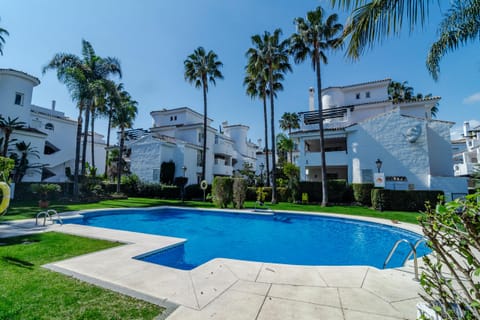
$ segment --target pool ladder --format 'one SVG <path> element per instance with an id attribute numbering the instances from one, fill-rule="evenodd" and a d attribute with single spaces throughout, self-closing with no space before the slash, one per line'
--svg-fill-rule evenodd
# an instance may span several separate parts
<path id="1" fill-rule="evenodd" d="M 417 253 L 417 249 L 420 244 L 427 241 L 426 240 L 425 238 L 422 238 L 418 240 L 414 244 L 406 239 L 401 239 L 396 242 L 392 248 L 383 265 L 383 270 L 386 267 L 400 243 L 404 242 L 408 244 L 411 248 L 410 252 L 408 254 L 404 260 L 402 264 L 403 267 L 412 255 L 413 253 L 414 259 L 414 269 L 415 275 L 414 279 L 418 281 L 419 281 L 418 272 Z"/>
<path id="2" fill-rule="evenodd" d="M 60 215 L 56 210 L 50 209 L 48 210 L 39 212 L 36 216 L 36 225 L 38 225 L 38 222 L 39 218 L 43 217 L 43 227 L 44 225 L 45 227 L 47 218 L 53 223 L 53 219 L 52 216 L 55 216 L 58 221 L 63 225 L 63 220 L 62 220 Z"/>

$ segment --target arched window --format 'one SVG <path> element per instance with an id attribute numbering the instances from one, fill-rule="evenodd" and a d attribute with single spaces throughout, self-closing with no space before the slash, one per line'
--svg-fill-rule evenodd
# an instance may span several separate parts
<path id="1" fill-rule="evenodd" d="M 51 130 L 53 131 L 54 129 L 54 125 L 52 123 L 48 123 L 45 125 L 45 129 L 47 130 Z"/>

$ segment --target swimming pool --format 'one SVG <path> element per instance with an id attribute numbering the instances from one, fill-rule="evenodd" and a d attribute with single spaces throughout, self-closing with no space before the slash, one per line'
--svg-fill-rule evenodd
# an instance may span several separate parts
<path id="1" fill-rule="evenodd" d="M 248 214 L 177 208 L 158 208 L 143 210 L 110 210 L 86 214 L 83 218 L 71 219 L 70 223 L 184 238 L 186 242 L 177 246 L 142 256 L 138 259 L 184 270 L 190 270 L 214 258 L 229 258 L 262 262 L 304 265 L 366 265 L 382 268 L 385 259 L 395 242 L 400 239 L 406 239 L 413 243 L 422 237 L 415 233 L 385 225 L 350 219 L 311 215 L 280 213 L 272 215 Z M 401 244 L 387 267 L 399 267 L 409 251 L 408 245 Z M 418 249 L 419 257 L 429 252 L 427 246 L 421 245 Z"/>

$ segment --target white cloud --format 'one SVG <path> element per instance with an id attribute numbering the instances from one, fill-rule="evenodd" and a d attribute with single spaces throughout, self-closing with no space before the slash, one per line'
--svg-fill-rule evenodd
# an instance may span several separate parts
<path id="1" fill-rule="evenodd" d="M 477 92 L 463 99 L 463 103 L 466 104 L 473 104 L 479 102 L 480 102 L 480 92 Z"/>
<path id="2" fill-rule="evenodd" d="M 457 140 L 462 138 L 463 136 L 463 123 L 459 124 L 457 124 L 453 127 L 451 128 L 450 132 L 451 136 L 451 140 Z M 474 128 L 480 125 L 480 121 L 473 119 L 465 121 L 468 122 L 470 126 L 470 128 Z"/>

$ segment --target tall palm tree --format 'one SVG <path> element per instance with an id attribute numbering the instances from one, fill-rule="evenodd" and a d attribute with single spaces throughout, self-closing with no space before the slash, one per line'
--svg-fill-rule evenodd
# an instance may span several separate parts
<path id="1" fill-rule="evenodd" d="M 285 131 L 289 131 L 288 132 L 290 138 L 291 134 L 292 129 L 299 129 L 300 127 L 300 120 L 298 114 L 294 112 L 293 113 L 287 112 L 285 112 L 282 116 L 279 122 L 280 124 L 280 128 Z M 292 148 L 289 153 L 290 153 L 290 163 L 293 163 L 293 148 L 294 150 L 293 146 Z"/>
<path id="2" fill-rule="evenodd" d="M 275 149 L 276 145 L 274 101 L 277 91 L 282 89 L 274 87 L 276 83 L 283 79 L 283 74 L 292 70 L 289 61 L 288 47 L 289 43 L 288 40 L 280 40 L 281 33 L 281 29 L 277 29 L 272 33 L 265 31 L 263 36 L 257 35 L 252 36 L 251 40 L 254 47 L 247 50 L 248 66 L 252 74 L 262 74 L 266 75 L 266 80 L 268 84 L 268 95 L 270 99 L 271 134 L 272 174 L 272 203 L 277 203 L 276 190 L 276 179 L 275 170 L 276 162 L 275 160 L 276 156 Z"/>
<path id="3" fill-rule="evenodd" d="M 193 51 L 195 52 L 188 56 L 184 63 L 185 72 L 184 73 L 185 80 L 192 84 L 197 88 L 203 88 L 204 111 L 203 132 L 202 168 L 201 180 L 205 180 L 207 133 L 207 100 L 208 84 L 211 83 L 216 86 L 216 79 L 224 79 L 220 69 L 224 65 L 218 59 L 217 54 L 210 50 L 207 54 L 203 47 L 199 47 Z"/>
<path id="4" fill-rule="evenodd" d="M 107 176 L 109 154 L 110 138 L 111 134 L 112 120 L 115 110 L 120 107 L 121 101 L 121 95 L 124 90 L 124 86 L 123 83 L 116 84 L 112 81 L 108 81 L 106 84 L 106 92 L 107 94 L 105 103 L 100 110 L 100 113 L 108 118 L 107 138 L 106 143 L 105 167 L 104 171 Z"/>
<path id="5" fill-rule="evenodd" d="M 0 130 L 3 131 L 3 149 L 1 154 L 0 155 L 4 157 L 7 157 L 8 149 L 10 143 L 15 141 L 10 138 L 12 133 L 16 130 L 17 130 L 21 129 L 25 127 L 25 122 L 19 121 L 18 122 L 18 117 L 11 119 L 10 117 L 4 118 L 0 115 Z"/>
<path id="6" fill-rule="evenodd" d="M 246 92 L 252 99 L 257 97 L 261 98 L 263 102 L 264 124 L 264 131 L 265 147 L 264 147 L 266 167 L 266 186 L 270 187 L 270 163 L 268 153 L 268 125 L 267 102 L 267 97 L 269 97 L 268 83 L 267 79 L 268 75 L 264 73 L 258 73 L 255 69 L 255 61 L 253 65 L 247 64 L 246 68 L 246 75 L 244 79 L 244 86 L 246 86 Z M 281 82 L 284 79 L 283 74 L 279 72 L 275 72 L 273 76 L 274 80 L 274 84 L 273 86 L 275 97 L 277 91 L 283 91 L 283 86 Z"/>
<path id="7" fill-rule="evenodd" d="M 90 114 L 91 106 L 94 100 L 94 93 L 99 81 L 106 81 L 108 76 L 113 75 L 117 75 L 121 77 L 120 63 L 117 59 L 112 57 L 102 58 L 96 55 L 92 46 L 87 40 L 82 40 L 82 58 L 74 54 L 62 53 L 57 53 L 46 66 L 42 67 L 44 75 L 47 70 L 57 70 L 57 78 L 66 85 L 70 92 L 79 109 L 78 123 L 77 128 L 74 180 L 74 196 L 78 197 L 78 183 L 81 136 L 82 122 L 85 125 L 82 158 L 82 175 L 85 174 L 86 149 L 88 137 L 88 128 L 90 121 Z M 82 115 L 85 111 L 85 122 Z"/>
<path id="8" fill-rule="evenodd" d="M 347 49 L 347 55 L 353 59 L 358 59 L 367 48 L 372 48 L 374 44 L 392 35 L 397 35 L 401 32 L 404 20 L 411 32 L 419 25 L 424 28 L 429 15 L 431 2 L 439 5 L 444 2 L 432 0 L 385 0 L 381 1 L 375 0 L 331 0 L 332 5 L 347 9 L 353 9 L 345 29 L 344 36 L 351 36 Z M 480 0 L 462 0 L 458 1 L 450 1 L 451 6 L 438 28 L 439 38 L 431 47 L 426 60 L 427 69 L 436 81 L 440 71 L 439 64 L 441 59 L 447 52 L 455 50 L 470 41 L 478 39 L 480 35 L 480 24 L 477 19 L 480 14 Z"/>
<path id="9" fill-rule="evenodd" d="M 326 175 L 325 140 L 324 141 L 323 107 L 322 103 L 321 62 L 327 63 L 326 51 L 339 48 L 341 46 L 342 38 L 336 35 L 342 32 L 343 26 L 338 23 L 338 15 L 334 14 L 327 17 L 324 10 L 319 6 L 313 11 L 307 12 L 306 19 L 300 17 L 295 19 L 297 31 L 291 38 L 291 51 L 294 57 L 296 63 L 304 62 L 307 57 L 311 58 L 313 68 L 316 73 L 319 121 L 321 160 L 322 201 L 322 206 L 326 206 L 328 202 L 327 180 Z"/>
<path id="10" fill-rule="evenodd" d="M 263 102 L 264 124 L 264 138 L 265 144 L 264 151 L 266 155 L 265 159 L 266 161 L 266 186 L 269 187 L 270 185 L 270 166 L 268 152 L 268 126 L 267 103 L 267 82 L 263 75 L 255 74 L 249 70 L 247 65 L 246 70 L 247 75 L 245 76 L 243 84 L 246 86 L 246 92 L 252 99 L 257 97 L 261 98 Z"/>
<path id="11" fill-rule="evenodd" d="M 288 154 L 292 152 L 294 148 L 294 143 L 292 139 L 283 133 L 281 133 L 277 135 L 277 142 L 276 140 L 277 145 L 278 153 L 282 155 L 283 158 L 281 162 L 285 163 L 287 160 L 287 154 Z"/>
<path id="12" fill-rule="evenodd" d="M 131 128 L 138 112 L 138 108 L 137 107 L 138 103 L 132 99 L 128 93 L 124 92 L 121 99 L 121 103 L 113 115 L 112 124 L 116 127 L 120 129 L 120 138 L 119 153 L 117 161 L 117 185 L 116 192 L 119 193 L 120 191 L 121 178 L 123 169 L 122 164 L 123 153 L 125 138 L 125 129 Z"/>
<path id="13" fill-rule="evenodd" d="M 0 54 L 3 55 L 3 46 L 5 43 L 5 36 L 9 36 L 9 32 L 5 29 L 4 28 L 0 28 Z"/>

